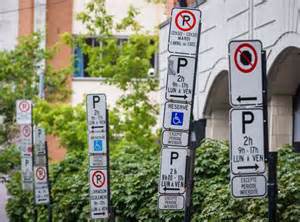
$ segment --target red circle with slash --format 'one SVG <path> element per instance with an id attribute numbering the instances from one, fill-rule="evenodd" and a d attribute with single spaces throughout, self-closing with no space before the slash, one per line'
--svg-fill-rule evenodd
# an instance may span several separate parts
<path id="1" fill-rule="evenodd" d="M 189 31 L 194 28 L 194 27 L 196 23 L 196 18 L 194 14 L 190 11 L 186 10 L 182 10 L 176 15 L 175 19 L 175 23 L 177 28 L 182 31 Z M 182 24 L 179 23 L 182 22 Z"/>
<path id="2" fill-rule="evenodd" d="M 258 60 L 258 58 L 257 53 L 255 49 L 251 44 L 247 43 L 242 43 L 244 44 L 239 45 L 234 54 L 234 60 L 235 64 L 238 69 L 239 70 L 244 73 L 249 73 L 253 71 L 256 67 Z M 254 58 L 252 59 L 248 59 L 250 58 L 246 56 L 244 52 L 247 51 L 252 54 Z M 240 60 L 238 58 L 239 56 L 243 57 L 243 59 L 249 64 L 247 65 L 242 64 Z"/>

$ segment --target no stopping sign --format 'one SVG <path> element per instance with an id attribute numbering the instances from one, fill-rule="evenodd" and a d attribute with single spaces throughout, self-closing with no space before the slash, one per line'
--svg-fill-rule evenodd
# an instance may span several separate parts
<path id="1" fill-rule="evenodd" d="M 242 43 L 244 44 L 239 45 L 236 50 L 234 54 L 234 62 L 238 70 L 242 72 L 243 73 L 249 73 L 253 71 L 256 68 L 258 59 L 257 53 L 255 49 L 251 44 L 247 43 Z"/>

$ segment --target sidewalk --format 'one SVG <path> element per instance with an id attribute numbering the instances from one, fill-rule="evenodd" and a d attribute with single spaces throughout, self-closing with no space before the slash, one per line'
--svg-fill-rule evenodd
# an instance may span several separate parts
<path id="1" fill-rule="evenodd" d="M 7 193 L 6 186 L 5 188 L 5 183 L 1 183 L 0 181 L 0 221 L 3 222 L 7 222 L 9 221 L 7 215 L 6 216 L 5 206 L 8 198 Z"/>

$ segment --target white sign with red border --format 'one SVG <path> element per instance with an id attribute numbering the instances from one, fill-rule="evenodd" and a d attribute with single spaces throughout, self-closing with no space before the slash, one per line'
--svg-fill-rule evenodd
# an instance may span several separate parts
<path id="1" fill-rule="evenodd" d="M 91 218 L 94 219 L 108 218 L 109 216 L 109 211 L 108 200 L 109 196 L 108 189 L 108 182 L 107 169 L 93 169 L 89 171 L 90 196 Z"/>
<path id="2" fill-rule="evenodd" d="M 31 124 L 32 120 L 32 113 L 31 115 L 32 109 L 32 101 L 30 100 L 17 100 L 16 103 L 16 120 L 17 124 Z"/>
<path id="3" fill-rule="evenodd" d="M 229 44 L 229 55 L 230 73 L 229 77 L 230 95 L 230 102 L 232 106 L 241 106 L 258 105 L 262 105 L 263 101 L 263 96 L 262 61 L 262 43 L 257 40 L 252 40 L 250 41 L 231 41 Z"/>
<path id="4" fill-rule="evenodd" d="M 195 55 L 197 51 L 198 44 L 200 33 L 201 11 L 197 9 L 181 8 L 174 8 L 172 11 L 172 16 L 169 35 L 169 42 L 168 49 L 170 53 L 177 53 L 184 54 Z"/>

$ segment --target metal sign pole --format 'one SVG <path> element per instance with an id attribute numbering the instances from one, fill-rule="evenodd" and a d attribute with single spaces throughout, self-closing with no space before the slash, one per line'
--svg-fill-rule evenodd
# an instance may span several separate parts
<path id="1" fill-rule="evenodd" d="M 33 206 L 34 210 L 33 221 L 35 222 L 37 221 L 38 213 L 37 208 L 36 210 L 35 199 L 35 194 L 34 190 L 35 192 L 34 181 L 34 167 L 35 163 L 34 158 L 34 126 L 32 121 L 31 125 L 31 129 L 32 143 L 31 142 L 32 148 L 32 178 L 33 194 Z M 31 104 L 31 121 L 33 118 L 33 107 Z"/>
<path id="2" fill-rule="evenodd" d="M 268 118 L 267 87 L 267 83 L 266 62 L 266 53 L 264 50 L 262 53 L 263 78 L 264 92 L 263 103 L 265 130 L 265 149 L 268 165 L 268 217 L 270 222 L 276 222 L 277 220 L 277 197 L 278 193 L 277 184 L 277 152 L 270 152 L 269 148 L 268 133 Z"/>
<path id="3" fill-rule="evenodd" d="M 52 202 L 51 193 L 51 184 L 49 174 L 49 165 L 48 160 L 49 162 L 48 153 L 48 145 L 46 140 L 45 142 L 45 146 L 46 162 L 46 166 L 48 182 L 49 198 L 49 202 L 47 206 L 48 210 L 48 222 L 52 222 L 52 213 L 51 200 Z"/>

